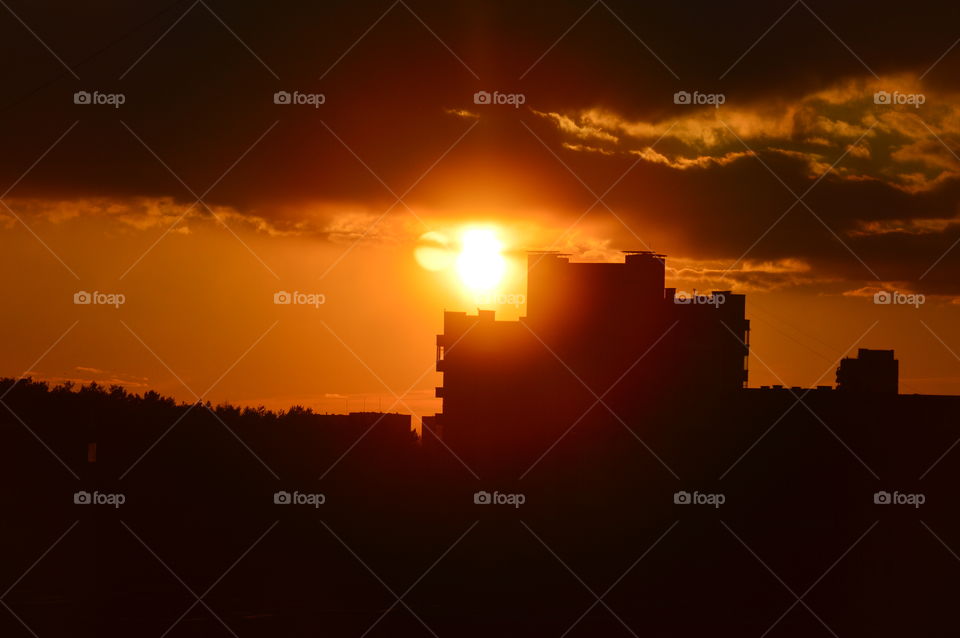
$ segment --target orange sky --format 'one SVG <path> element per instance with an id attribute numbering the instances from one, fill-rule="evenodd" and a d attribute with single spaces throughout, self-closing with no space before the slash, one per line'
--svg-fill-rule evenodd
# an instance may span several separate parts
<path id="1" fill-rule="evenodd" d="M 9 269 L 31 274 L 10 283 L 8 311 L 1 317 L 3 374 L 17 375 L 29 370 L 35 377 L 54 381 L 72 379 L 124 384 L 136 392 L 151 388 L 187 401 L 197 394 L 212 400 L 281 408 L 297 403 L 325 411 L 389 408 L 422 415 L 439 409 L 431 391 L 441 380 L 433 370 L 434 335 L 442 330 L 442 311 L 496 308 L 500 317 L 511 320 L 523 313 L 524 277 L 520 255 L 509 253 L 510 271 L 495 293 L 516 306 L 489 304 L 465 288 L 453 271 L 428 272 L 414 258 L 415 242 L 338 244 L 297 237 L 271 237 L 243 228 L 235 236 L 206 220 L 189 224 L 190 231 L 170 233 L 122 279 L 118 278 L 158 236 L 159 228 L 138 230 L 79 219 L 39 225 L 34 229 L 82 277 L 77 281 L 21 227 L 4 230 L 2 253 Z M 960 393 L 960 364 L 933 333 L 950 345 L 960 342 L 956 318 L 960 306 L 934 300 L 919 307 L 874 305 L 871 298 L 805 291 L 749 292 L 747 313 L 752 322 L 751 385 L 778 383 L 804 385 L 832 383 L 836 360 L 853 347 L 895 347 L 901 362 L 902 392 Z M 73 304 L 76 290 L 124 294 L 122 306 Z M 273 294 L 280 290 L 324 295 L 321 306 L 273 304 Z M 692 290 L 696 281 L 670 275 L 667 284 Z M 510 223 L 504 220 L 499 235 L 512 249 Z"/>

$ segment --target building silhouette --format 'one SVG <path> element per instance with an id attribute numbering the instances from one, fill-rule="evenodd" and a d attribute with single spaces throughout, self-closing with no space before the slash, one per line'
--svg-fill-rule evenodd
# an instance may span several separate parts
<path id="1" fill-rule="evenodd" d="M 897 394 L 899 387 L 899 362 L 895 359 L 893 350 L 875 350 L 860 348 L 856 358 L 847 357 L 841 360 L 836 376 L 838 390 L 849 392 L 881 394 Z"/>
<path id="2" fill-rule="evenodd" d="M 727 291 L 714 291 L 708 295 L 665 288 L 664 255 L 646 251 L 626 251 L 620 263 L 588 263 L 572 261 L 569 255 L 542 251 L 528 254 L 527 315 L 516 321 L 497 321 L 494 311 L 444 312 L 444 332 L 437 337 L 437 370 L 445 375 L 436 395 L 444 400 L 442 413 L 425 421 L 425 442 L 434 433 L 443 443 L 481 462 L 484 457 L 508 464 L 511 454 L 523 456 L 561 434 L 578 417 L 596 427 L 649 413 L 682 396 L 722 397 L 746 387 L 750 326 L 745 317 L 745 296 Z"/>
<path id="3" fill-rule="evenodd" d="M 837 370 L 837 386 L 822 385 L 809 389 L 778 385 L 747 389 L 750 324 L 745 315 L 745 295 L 717 290 L 708 295 L 665 288 L 664 255 L 647 251 L 624 251 L 623 262 L 586 264 L 554 251 L 528 254 L 527 315 L 515 321 L 497 321 L 494 311 L 444 312 L 444 333 L 437 336 L 436 369 L 443 373 L 443 385 L 435 390 L 443 402 L 442 413 L 424 418 L 423 441 L 426 448 L 444 446 L 487 474 L 513 475 L 556 445 L 568 447 L 570 458 L 593 451 L 600 459 L 621 443 L 625 432 L 636 438 L 700 428 L 749 430 L 753 425 L 774 423 L 801 400 L 806 409 L 798 409 L 786 421 L 818 421 L 840 427 L 853 422 L 903 420 L 922 409 L 936 423 L 960 401 L 955 397 L 898 394 L 899 363 L 891 350 L 860 349 L 856 358 L 843 358 Z"/>

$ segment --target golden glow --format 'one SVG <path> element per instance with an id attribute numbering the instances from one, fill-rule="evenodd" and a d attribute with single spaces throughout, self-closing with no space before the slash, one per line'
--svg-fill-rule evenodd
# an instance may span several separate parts
<path id="1" fill-rule="evenodd" d="M 496 287 L 502 279 L 506 271 L 506 260 L 502 254 L 503 245 L 498 239 L 495 232 L 488 228 L 471 228 L 464 231 L 461 237 L 461 250 L 456 260 L 456 269 L 462 284 L 472 291 L 487 291 Z"/>
<path id="2" fill-rule="evenodd" d="M 454 262 L 455 254 L 451 249 L 449 241 L 444 234 L 434 231 L 430 231 L 423 234 L 418 240 L 414 253 L 416 259 L 419 265 L 427 270 L 436 272 L 447 268 Z"/>

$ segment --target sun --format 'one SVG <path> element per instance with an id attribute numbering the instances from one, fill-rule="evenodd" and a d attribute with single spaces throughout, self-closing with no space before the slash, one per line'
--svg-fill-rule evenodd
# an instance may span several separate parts
<path id="1" fill-rule="evenodd" d="M 461 248 L 456 260 L 456 270 L 463 285 L 473 291 L 487 291 L 496 287 L 501 281 L 506 271 L 506 259 L 502 254 L 503 246 L 492 229 L 482 228 L 470 228 L 463 231 L 461 238 Z"/>
<path id="2" fill-rule="evenodd" d="M 469 226 L 461 230 L 458 242 L 442 232 L 432 231 L 425 233 L 418 239 L 414 254 L 419 265 L 426 270 L 435 272 L 453 270 L 461 286 L 472 293 L 488 292 L 500 285 L 507 271 L 507 258 L 503 255 L 504 245 L 498 237 L 496 230 L 490 227 Z"/>

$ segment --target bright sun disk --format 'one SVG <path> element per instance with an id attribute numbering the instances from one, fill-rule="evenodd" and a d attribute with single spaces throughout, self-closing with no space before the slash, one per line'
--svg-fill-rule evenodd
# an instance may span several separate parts
<path id="1" fill-rule="evenodd" d="M 484 291 L 492 289 L 499 284 L 506 270 L 506 261 L 502 253 L 503 245 L 497 238 L 494 230 L 473 228 L 465 230 L 461 237 L 461 250 L 456 260 L 456 268 L 462 282 L 467 288 L 476 291 Z"/>

